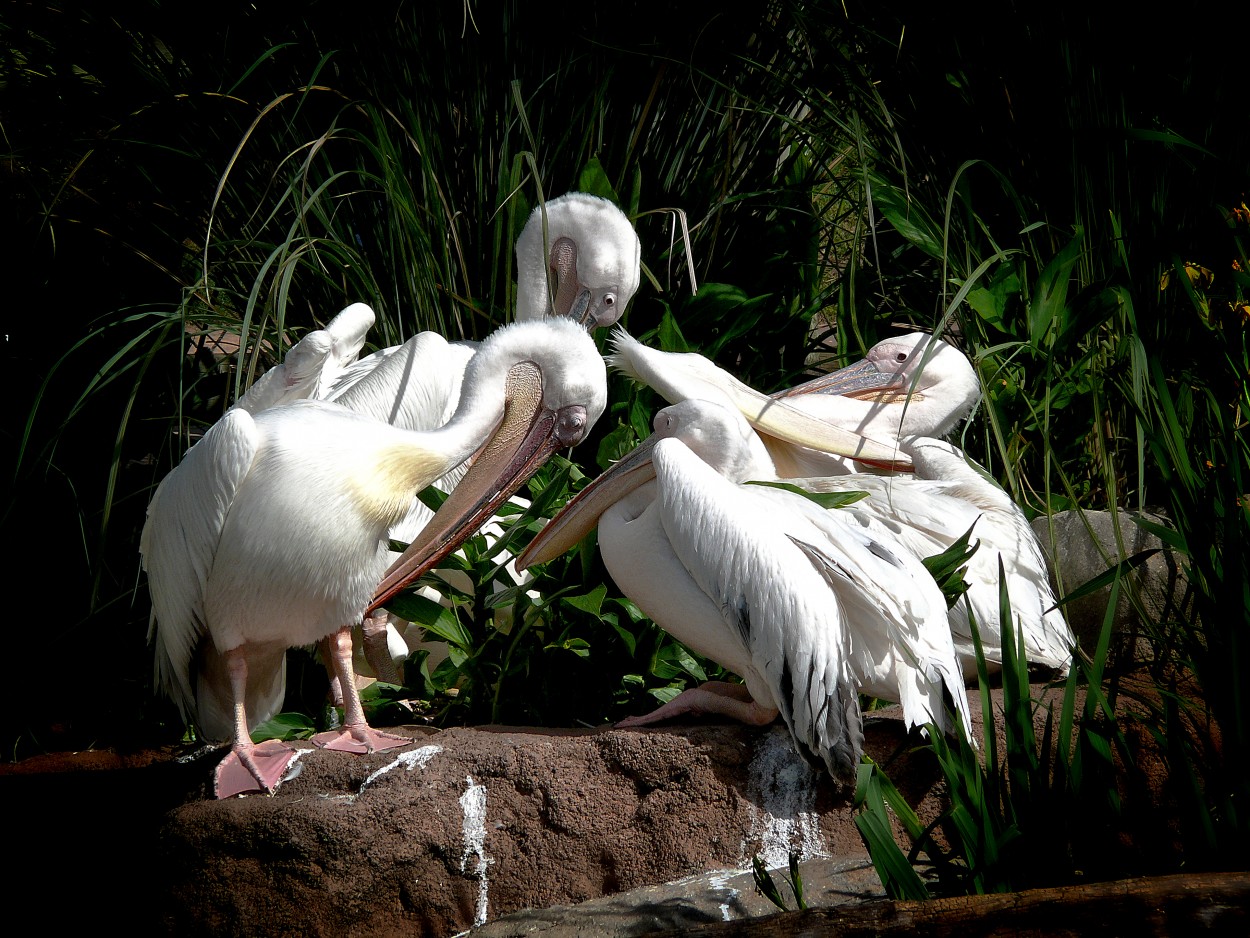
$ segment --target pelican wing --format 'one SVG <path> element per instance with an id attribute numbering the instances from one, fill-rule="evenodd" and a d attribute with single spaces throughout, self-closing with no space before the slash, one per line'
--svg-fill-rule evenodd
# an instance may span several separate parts
<path id="1" fill-rule="evenodd" d="M 450 343 L 435 332 L 421 332 L 400 346 L 368 356 L 347 369 L 328 395 L 330 399 L 354 412 L 410 430 L 432 430 L 443 426 L 455 412 L 466 367 L 476 350 L 468 344 Z"/>
<path id="2" fill-rule="evenodd" d="M 659 512 L 675 555 L 706 596 L 718 607 L 725 625 L 724 643 L 745 646 L 751 666 L 743 676 L 756 703 L 778 709 L 801 752 L 842 780 L 852 777 L 862 749 L 862 726 L 854 682 L 847 666 L 840 609 L 816 572 L 804 559 L 765 505 L 712 469 L 676 439 L 658 442 L 655 452 Z"/>
<path id="3" fill-rule="evenodd" d="M 1016 617 L 1023 630 L 1026 652 L 1031 663 L 1064 670 L 1069 666 L 1075 641 L 1062 613 L 1057 609 L 1043 552 L 1023 514 L 1006 493 L 966 461 L 959 449 L 938 440 L 924 439 L 910 445 L 920 478 L 859 475 L 787 481 L 814 492 L 867 490 L 870 497 L 840 510 L 843 516 L 880 539 L 892 539 L 919 559 L 943 552 L 970 528 L 979 547 L 970 561 L 966 578 L 971 585 L 967 597 L 980 627 L 987 660 L 997 661 L 1000 641 L 998 563 L 1001 556 Z M 975 650 L 966 607 L 961 602 L 949 611 L 949 624 L 966 676 L 975 676 Z"/>
<path id="4" fill-rule="evenodd" d="M 191 679 L 191 663 L 197 647 L 207 633 L 204 605 L 205 590 L 225 520 L 238 488 L 251 466 L 257 450 L 259 437 L 251 413 L 237 408 L 224 415 L 161 482 L 149 506 L 139 545 L 153 603 L 149 639 L 155 642 L 155 682 L 174 699 L 185 717 L 194 712 L 195 695 Z"/>
<path id="5" fill-rule="evenodd" d="M 269 408 L 293 401 L 314 396 L 323 372 L 331 358 L 333 339 L 325 330 L 317 330 L 307 334 L 287 352 L 282 362 L 265 372 L 236 402 L 235 407 L 254 414 Z"/>

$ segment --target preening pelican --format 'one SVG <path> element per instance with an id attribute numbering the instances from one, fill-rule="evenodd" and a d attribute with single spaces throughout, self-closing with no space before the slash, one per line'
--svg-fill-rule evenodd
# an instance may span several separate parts
<path id="1" fill-rule="evenodd" d="M 978 376 L 964 353 L 940 339 L 920 332 L 885 339 L 873 346 L 862 360 L 773 395 L 808 414 L 876 439 L 893 442 L 914 437 L 945 438 L 969 415 L 981 395 Z M 858 472 L 871 468 L 840 456 L 786 446 L 773 439 L 764 438 L 782 477 L 826 476 Z"/>
<path id="2" fill-rule="evenodd" d="M 981 392 L 976 374 L 967 358 L 951 345 L 920 332 L 879 342 L 862 361 L 770 396 L 804 414 L 884 444 L 896 444 L 900 438 L 915 436 L 941 437 L 951 432 L 973 407 Z M 764 397 L 698 353 L 667 353 L 645 346 L 619 328 L 613 332 L 610 365 L 655 390 L 671 404 L 692 398 L 720 400 L 728 396 L 762 437 L 781 478 L 845 474 L 869 468 L 896 470 L 905 469 L 903 453 L 888 463 L 821 452 L 789 443 L 768 430 L 758 419 L 765 411 Z"/>
<path id="3" fill-rule="evenodd" d="M 845 475 L 859 468 L 883 466 L 880 462 L 850 459 L 779 437 L 757 421 L 752 424 L 773 460 L 778 476 L 813 491 L 867 490 L 873 497 L 845 509 L 884 539 L 895 538 L 921 559 L 943 552 L 976 523 L 972 538 L 982 545 L 970 561 L 968 601 L 980 627 L 988 664 L 1001 663 L 997 560 L 1002 559 L 1014 608 L 1031 664 L 1067 671 L 1074 639 L 1050 587 L 1044 555 L 1022 512 L 994 482 L 970 465 L 961 450 L 936 438 L 951 433 L 973 408 L 980 394 L 978 379 L 968 359 L 953 346 L 920 332 L 878 342 L 862 361 L 772 396 L 810 417 L 898 446 L 898 456 L 917 461 L 914 477 L 873 478 L 867 474 Z M 674 402 L 700 396 L 731 399 L 748 418 L 758 400 L 743 397 L 746 387 L 702 355 L 666 353 L 646 347 L 618 329 L 609 363 Z M 967 677 L 976 677 L 976 663 L 966 606 L 960 603 L 950 611 L 950 622 L 955 645 Z"/>
<path id="4" fill-rule="evenodd" d="M 408 512 L 413 494 L 480 450 L 470 473 L 433 520 L 430 540 L 415 542 L 400 559 L 406 569 L 419 569 L 425 560 L 455 546 L 452 539 L 465 528 L 464 511 L 487 510 L 519 485 L 552 451 L 579 443 L 607 401 L 605 366 L 588 334 L 573 322 L 555 319 L 507 326 L 488 337 L 466 370 L 462 396 L 454 417 L 441 429 L 417 433 L 366 418 L 332 402 L 302 401 L 253 413 L 235 407 L 213 426 L 157 488 L 140 543 L 152 598 L 157 683 L 210 738 L 233 738 L 233 751 L 216 775 L 218 796 L 255 785 L 272 792 L 293 756 L 282 746 L 253 746 L 248 728 L 272 715 L 281 701 L 285 649 L 334 636 L 334 662 L 346 699 L 345 729 L 318 739 L 324 745 L 362 752 L 408 742 L 368 728 L 352 677 L 350 629 L 366 609 L 386 566 L 388 530 Z M 237 783 L 227 766 L 234 759 L 251 776 Z"/>
<path id="5" fill-rule="evenodd" d="M 448 340 L 434 332 L 420 332 L 401 345 L 385 348 L 352 363 L 374 318 L 365 304 L 353 304 L 322 330 L 310 333 L 290 350 L 285 361 L 262 377 L 237 404 L 253 412 L 300 397 L 332 400 L 355 412 L 409 430 L 431 430 L 443 426 L 458 406 L 462 376 L 479 343 Z M 568 316 L 590 329 L 615 323 L 640 285 L 640 242 L 626 215 L 608 199 L 573 191 L 539 205 L 530 214 L 516 244 L 518 271 L 516 321 L 540 320 L 547 316 Z M 400 679 L 394 660 L 399 648 L 398 621 L 379 613 L 363 622 L 365 655 L 374 674 L 393 683 Z M 415 496 L 407 514 L 391 531 L 391 539 L 410 543 L 433 515 Z M 432 483 L 443 491 L 452 491 L 468 467 L 463 463 Z M 281 399 L 266 388 L 283 388 Z M 329 344 L 336 354 L 317 353 Z M 354 340 L 349 359 L 342 352 Z"/>
<path id="6" fill-rule="evenodd" d="M 942 593 L 919 559 L 793 492 L 742 484 L 751 479 L 776 476 L 762 443 L 732 405 L 692 399 L 657 412 L 654 435 L 583 490 L 518 557 L 518 568 L 550 559 L 581 538 L 598 519 L 600 552 L 617 585 L 659 625 L 694 650 L 743 677 L 746 688 L 711 683 L 686 692 L 651 714 L 619 724 L 638 725 L 691 712 L 719 712 L 752 723 L 767 723 L 780 712 L 800 751 L 843 781 L 852 781 L 863 741 L 857 691 L 900 702 L 909 727 L 930 723 L 951 730 L 942 695 L 949 695 L 964 733 L 969 731 L 967 699 L 955 658 Z M 812 435 L 807 444 L 840 447 L 841 440 Z"/>

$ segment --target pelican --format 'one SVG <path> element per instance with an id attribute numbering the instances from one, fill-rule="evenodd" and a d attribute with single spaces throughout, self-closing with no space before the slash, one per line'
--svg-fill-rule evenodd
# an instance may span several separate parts
<path id="1" fill-rule="evenodd" d="M 775 394 L 770 397 L 812 417 L 888 444 L 910 436 L 944 437 L 971 411 L 980 395 L 977 375 L 966 357 L 951 345 L 922 332 L 878 342 L 860 362 Z M 887 464 L 831 454 L 784 442 L 759 424 L 762 396 L 698 353 L 668 353 L 649 348 L 618 327 L 613 334 L 609 365 L 657 391 L 669 404 L 700 397 L 715 400 L 728 396 L 762 437 L 781 478 L 838 475 L 870 468 L 896 470 L 904 468 L 902 454 Z"/>
<path id="2" fill-rule="evenodd" d="M 334 665 L 346 698 L 345 728 L 314 738 L 320 745 L 367 752 L 408 742 L 369 728 L 351 674 L 351 627 L 371 604 L 386 565 L 388 532 L 409 510 L 413 494 L 477 452 L 469 475 L 430 523 L 430 538 L 413 543 L 398 563 L 411 571 L 451 548 L 556 449 L 579 443 L 606 405 L 606 370 L 590 336 L 575 323 L 557 319 L 505 326 L 486 339 L 466 370 L 461 400 L 452 419 L 438 431 L 409 431 L 361 416 L 334 402 L 305 400 L 252 413 L 235 407 L 213 426 L 159 486 L 150 505 L 140 545 L 153 603 L 151 638 L 155 645 L 156 683 L 209 738 L 233 738 L 232 751 L 214 775 L 218 797 L 258 787 L 272 793 L 295 754 L 282 744 L 252 744 L 248 728 L 272 715 L 281 702 L 286 649 L 332 636 Z M 388 581 L 392 589 L 402 588 L 402 573 Z"/>
<path id="3" fill-rule="evenodd" d="M 465 370 L 479 343 L 448 340 L 434 332 L 421 332 L 404 342 L 353 361 L 375 317 L 367 305 L 357 303 L 343 311 L 325 329 L 310 333 L 289 351 L 285 361 L 258 380 L 236 405 L 253 412 L 300 397 L 331 400 L 357 413 L 409 430 L 431 430 L 444 425 L 456 409 Z M 639 287 L 641 244 L 627 216 L 609 200 L 581 192 L 569 192 L 534 208 L 515 245 L 518 272 L 516 322 L 559 316 L 574 318 L 589 330 L 616 323 Z M 401 656 L 400 621 L 382 614 L 365 618 L 363 643 L 369 669 L 384 680 L 400 681 L 395 659 Z M 391 539 L 410 543 L 433 514 L 414 496 L 408 514 L 391 530 Z M 456 487 L 467 468 L 463 463 L 432 483 L 443 492 Z M 342 700 L 336 676 L 331 676 L 335 699 Z M 321 352 L 329 345 L 335 353 Z"/>
<path id="4" fill-rule="evenodd" d="M 915 478 L 845 475 L 863 467 L 880 471 L 884 462 L 849 458 L 779 438 L 756 420 L 752 424 L 773 460 L 777 475 L 812 491 L 867 490 L 873 496 L 846 509 L 883 538 L 896 538 L 916 556 L 924 559 L 948 548 L 975 524 L 974 538 L 982 544 L 970 562 L 968 601 L 981 629 L 986 659 L 992 669 L 1001 664 L 998 562 L 1001 558 L 1030 664 L 1066 672 L 1075 640 L 1050 588 L 1044 554 L 1018 506 L 985 473 L 974 468 L 958 448 L 937 438 L 951 433 L 968 414 L 981 394 L 977 376 L 966 356 L 945 342 L 921 332 L 880 341 L 860 362 L 773 395 L 773 399 L 816 419 L 898 446 L 898 457 L 917 460 Z M 609 364 L 653 388 L 670 402 L 700 396 L 733 401 L 751 422 L 758 400 L 744 397 L 748 388 L 702 355 L 666 353 L 648 348 L 618 328 Z M 966 677 L 975 678 L 977 665 L 966 606 L 960 603 L 950 611 L 950 627 Z"/>
<path id="5" fill-rule="evenodd" d="M 618 320 L 639 286 L 641 244 L 627 216 L 609 200 L 581 192 L 570 192 L 539 205 L 531 213 L 517 241 L 518 290 L 514 321 L 530 321 L 552 315 L 570 316 L 590 329 L 609 326 Z M 338 400 L 354 385 L 373 372 L 385 361 L 406 348 L 407 343 L 382 349 L 360 360 L 356 359 L 376 318 L 372 309 L 362 302 L 345 307 L 324 329 L 311 332 L 289 350 L 282 363 L 263 374 L 235 404 L 252 412 L 303 398 Z M 449 374 L 459 376 L 476 343 L 458 341 L 447 364 Z M 393 371 L 393 387 L 372 392 L 394 403 L 402 397 L 412 372 Z M 436 418 L 456 406 L 453 399 L 432 404 L 428 416 L 417 415 L 418 430 L 440 426 Z M 422 333 L 413 338 L 421 342 L 434 333 Z"/>
<path id="6" fill-rule="evenodd" d="M 587 193 L 571 192 L 535 207 L 518 239 L 516 247 L 518 270 L 517 320 L 540 318 L 550 314 L 570 315 L 590 330 L 615 324 L 639 286 L 641 273 L 641 244 L 626 215 L 610 201 Z M 549 279 L 554 288 L 554 297 L 549 299 Z"/>
<path id="7" fill-rule="evenodd" d="M 954 728 L 944 708 L 944 694 L 951 698 L 962 732 L 970 732 L 967 699 L 946 621 L 946 603 L 934 580 L 917 558 L 793 492 L 742 484 L 751 479 L 776 477 L 765 447 L 732 403 L 690 399 L 657 412 L 652 436 L 581 492 L 518 557 L 518 569 L 549 560 L 578 540 L 598 519 L 600 552 L 618 587 L 658 624 L 684 644 L 744 678 L 744 687 L 713 682 L 686 691 L 651 714 L 622 721 L 621 726 L 637 726 L 688 713 L 721 713 L 752 724 L 764 724 L 781 715 L 800 752 L 842 781 L 853 781 L 863 740 L 857 691 L 900 702 L 909 727 L 933 723 L 946 732 Z M 805 441 L 816 447 L 831 446 L 829 437 L 813 435 Z"/>

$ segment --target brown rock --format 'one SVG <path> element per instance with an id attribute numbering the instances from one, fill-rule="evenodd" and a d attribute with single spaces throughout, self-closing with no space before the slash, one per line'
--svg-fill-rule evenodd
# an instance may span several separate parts
<path id="1" fill-rule="evenodd" d="M 711 725 L 638 731 L 602 730 L 451 729 L 435 733 L 411 731 L 417 744 L 409 750 L 362 757 L 317 750 L 301 759 L 302 771 L 271 796 L 249 796 L 229 801 L 195 800 L 168 814 L 161 833 L 162 868 L 168 881 L 164 923 L 177 934 L 293 934 L 448 935 L 516 910 L 573 903 L 716 869 L 743 869 L 757 852 L 773 865 L 783 864 L 792 848 L 804 856 L 866 860 L 847 795 L 796 757 L 784 729 Z M 905 741 L 898 719 L 871 720 L 868 751 L 883 762 Z M 899 772 L 895 782 L 917 802 L 934 782 L 932 764 L 926 770 Z"/>

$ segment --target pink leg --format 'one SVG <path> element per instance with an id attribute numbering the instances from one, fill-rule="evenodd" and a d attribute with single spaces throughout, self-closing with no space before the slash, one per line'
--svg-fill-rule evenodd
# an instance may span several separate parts
<path id="1" fill-rule="evenodd" d="M 340 680 L 333 662 L 333 647 L 329 636 L 318 642 L 318 649 L 322 660 L 326 668 L 329 679 L 329 689 L 332 705 L 341 709 L 344 705 L 344 697 Z"/>
<path id="2" fill-rule="evenodd" d="M 712 680 L 697 688 L 688 689 L 657 709 L 645 715 L 629 717 L 617 723 L 616 728 L 626 728 L 648 725 L 686 715 L 723 715 L 746 724 L 760 726 L 770 724 L 777 716 L 779 711 L 761 706 L 753 700 L 745 686 Z"/>
<path id="3" fill-rule="evenodd" d="M 331 731 L 315 735 L 312 739 L 314 743 L 325 748 L 362 754 L 377 751 L 383 751 L 410 744 L 412 739 L 375 730 L 368 726 L 355 682 L 352 664 L 352 650 L 351 627 L 347 626 L 330 636 L 331 654 L 335 671 L 344 694 L 344 726 L 341 730 Z"/>
<path id="4" fill-rule="evenodd" d="M 388 632 L 389 616 L 383 609 L 374 614 L 367 616 L 363 620 L 361 628 L 363 634 L 366 658 L 373 669 L 377 678 L 387 683 L 402 684 L 402 679 L 396 666 L 390 655 L 388 644 Z"/>
<path id="5" fill-rule="evenodd" d="M 218 799 L 228 798 L 241 793 L 262 791 L 272 794 L 296 755 L 291 747 L 277 740 L 270 740 L 258 745 L 252 743 L 248 730 L 244 703 L 247 683 L 247 662 L 243 649 L 239 647 L 226 652 L 226 656 L 234 705 L 235 725 L 232 752 L 219 764 L 214 776 L 214 791 Z"/>

